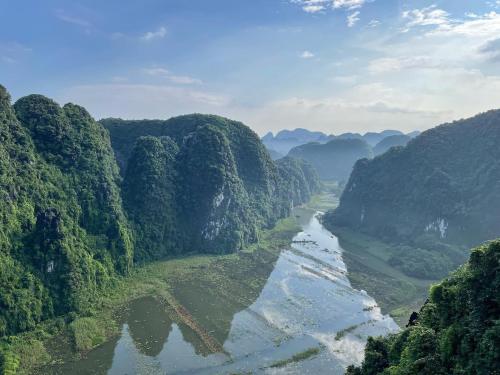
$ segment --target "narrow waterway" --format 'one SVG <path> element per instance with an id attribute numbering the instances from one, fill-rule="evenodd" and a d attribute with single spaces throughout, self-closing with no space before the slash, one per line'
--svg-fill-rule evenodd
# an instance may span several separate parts
<path id="1" fill-rule="evenodd" d="M 289 248 L 282 251 L 266 282 L 255 301 L 247 307 L 230 315 L 223 335 L 205 326 L 207 333 L 219 338 L 222 349 L 218 352 L 205 350 L 195 330 L 171 320 L 160 303 L 152 297 L 145 297 L 130 303 L 122 328 L 120 337 L 97 348 L 80 361 L 66 364 L 57 369 L 56 373 L 121 375 L 128 374 L 232 374 L 239 373 L 272 374 L 343 374 L 347 365 L 361 362 L 367 337 L 387 334 L 398 330 L 397 324 L 389 317 L 382 314 L 375 300 L 362 291 L 351 288 L 338 239 L 324 228 L 320 221 L 321 213 L 317 212 L 302 218 L 302 231 L 295 236 Z M 185 299 L 190 299 L 203 309 L 201 316 L 209 322 L 215 322 L 221 316 L 227 315 L 223 303 L 214 304 L 199 294 L 183 294 Z M 293 356 L 305 352 L 314 353 L 305 359 L 290 361 Z"/>

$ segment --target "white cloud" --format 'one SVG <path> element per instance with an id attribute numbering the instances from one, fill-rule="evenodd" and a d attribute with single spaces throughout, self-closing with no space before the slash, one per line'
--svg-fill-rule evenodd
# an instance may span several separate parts
<path id="1" fill-rule="evenodd" d="M 327 6 L 329 1 L 327 0 L 290 0 L 292 3 L 299 4 L 305 12 L 310 13 L 317 13 L 323 11 Z"/>
<path id="2" fill-rule="evenodd" d="M 240 119 L 261 133 L 271 130 L 300 127 L 306 124 L 323 131 L 336 134 L 347 131 L 363 132 L 394 128 L 404 131 L 423 130 L 443 123 L 470 116 L 497 107 L 500 99 L 500 76 L 485 75 L 477 70 L 455 68 L 441 71 L 430 71 L 426 73 L 440 83 L 431 89 L 422 88 L 420 80 L 414 84 L 410 83 L 410 89 L 398 86 L 391 86 L 386 83 L 378 82 L 357 85 L 337 95 L 317 98 L 305 97 L 292 97 L 272 102 L 262 107 L 249 110 L 229 111 L 229 115 Z"/>
<path id="3" fill-rule="evenodd" d="M 4 62 L 8 64 L 12 64 L 16 63 L 16 60 L 10 57 L 6 56 L 2 56 L 1 59 Z"/>
<path id="4" fill-rule="evenodd" d="M 154 67 L 152 68 L 147 68 L 143 69 L 143 72 L 148 75 L 153 76 L 161 77 L 166 79 L 173 83 L 187 85 L 198 84 L 202 84 L 201 80 L 188 76 L 181 76 L 172 74 L 169 70 L 164 68 L 158 67 Z"/>
<path id="5" fill-rule="evenodd" d="M 436 34 L 445 35 L 457 35 L 473 37 L 494 37 L 500 35 L 500 14 L 493 11 L 467 20 L 451 22 L 440 27 L 435 31 Z"/>
<path id="6" fill-rule="evenodd" d="M 372 20 L 368 23 L 368 27 L 373 27 L 371 28 L 378 27 L 381 23 L 379 20 L 375 19 L 374 19 Z"/>
<path id="7" fill-rule="evenodd" d="M 305 12 L 310 13 L 316 13 L 321 11 L 325 9 L 326 8 L 322 5 L 304 5 L 302 8 Z"/>
<path id="8" fill-rule="evenodd" d="M 111 79 L 112 82 L 119 83 L 127 82 L 128 80 L 128 78 L 127 77 L 119 76 L 113 76 Z"/>
<path id="9" fill-rule="evenodd" d="M 30 53 L 32 52 L 32 48 L 26 46 L 17 42 L 12 41 L 8 42 L 0 42 L 0 59 L 2 63 L 9 64 L 15 64 L 27 58 Z"/>
<path id="10" fill-rule="evenodd" d="M 307 51 L 303 51 L 300 56 L 303 59 L 310 59 L 315 57 L 315 56 L 312 52 L 305 50 Z"/>
<path id="11" fill-rule="evenodd" d="M 387 81 L 355 84 L 362 81 L 363 77 L 336 76 L 331 80 L 351 86 L 334 95 L 321 97 L 287 97 L 257 106 L 238 105 L 224 95 L 183 86 L 136 84 L 101 84 L 73 87 L 59 96 L 61 102 L 71 101 L 83 104 L 95 117 L 154 118 L 166 118 L 176 115 L 196 112 L 217 114 L 240 120 L 262 134 L 270 130 L 300 127 L 306 124 L 323 131 L 336 134 L 347 131 L 365 132 L 393 128 L 409 131 L 417 129 L 421 130 L 497 107 L 500 99 L 500 76 L 485 75 L 479 71 L 460 68 L 450 68 L 442 70 L 424 70 L 413 82 L 405 71 L 394 80 L 399 82 L 401 77 L 408 77 L 406 86 L 390 85 Z M 437 85 L 425 86 L 430 82 L 438 82 Z"/>
<path id="12" fill-rule="evenodd" d="M 368 0 L 290 0 L 292 3 L 299 4 L 305 12 L 310 13 L 316 13 L 324 11 L 328 8 L 335 9 L 340 9 L 353 10 L 361 8 Z"/>
<path id="13" fill-rule="evenodd" d="M 360 12 L 358 11 L 356 11 L 347 16 L 347 23 L 348 27 L 352 27 L 361 19 L 359 18 Z"/>
<path id="14" fill-rule="evenodd" d="M 436 4 L 432 6 L 420 9 L 415 9 L 403 12 L 402 16 L 407 22 L 404 32 L 416 27 L 430 27 L 429 35 L 457 35 L 475 37 L 493 37 L 500 34 L 500 14 L 493 11 L 480 15 L 472 13 L 467 13 L 465 19 L 456 19 L 451 17 L 450 13 L 442 9 L 437 8 Z"/>
<path id="15" fill-rule="evenodd" d="M 381 58 L 373 60 L 369 63 L 368 70 L 372 74 L 379 74 L 384 73 L 395 72 L 410 69 L 431 69 L 440 68 L 444 66 L 441 62 L 434 61 L 431 57 L 427 56 L 413 56 L 411 57 L 391 57 Z"/>
<path id="16" fill-rule="evenodd" d="M 147 41 L 151 41 L 151 40 L 164 38 L 166 36 L 167 32 L 166 28 L 162 26 L 163 27 L 159 27 L 156 31 L 150 31 L 145 33 L 141 38 L 142 40 Z"/>
<path id="17" fill-rule="evenodd" d="M 86 28 L 88 29 L 88 28 L 92 27 L 92 24 L 88 21 L 82 18 L 72 15 L 68 14 L 65 10 L 61 9 L 57 9 L 55 12 L 55 16 L 60 20 L 71 24 Z"/>
<path id="18" fill-rule="evenodd" d="M 356 83 L 358 81 L 359 77 L 360 76 L 354 75 L 345 75 L 343 76 L 336 76 L 330 79 L 332 82 L 347 85 L 352 85 Z"/>
<path id="19" fill-rule="evenodd" d="M 202 81 L 198 79 L 187 76 L 183 76 L 171 75 L 170 77 L 169 75 L 169 80 L 174 83 L 183 84 L 188 84 L 186 85 L 193 84 L 202 84 Z"/>
<path id="20" fill-rule="evenodd" d="M 359 8 L 363 6 L 366 2 L 366 0 L 334 0 L 333 3 L 333 7 L 337 9 L 338 8 L 345 8 L 350 10 Z"/>
<path id="21" fill-rule="evenodd" d="M 485 55 L 489 61 L 498 62 L 500 61 L 500 38 L 499 38 L 487 41 L 484 45 L 480 46 L 479 51 L 479 53 Z"/>
<path id="22" fill-rule="evenodd" d="M 420 9 L 416 9 L 408 11 L 403 11 L 402 17 L 407 20 L 406 26 L 408 31 L 411 27 L 423 26 L 433 26 L 448 25 L 450 22 L 450 14 L 442 9 L 438 9 L 436 5 L 433 5 L 428 7 Z"/>

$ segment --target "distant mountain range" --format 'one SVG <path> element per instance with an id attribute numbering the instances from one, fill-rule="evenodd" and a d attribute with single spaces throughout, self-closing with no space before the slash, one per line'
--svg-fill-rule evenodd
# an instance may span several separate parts
<path id="1" fill-rule="evenodd" d="M 305 160 L 315 167 L 321 179 L 328 180 L 347 181 L 356 161 L 363 158 L 370 158 L 384 153 L 392 147 L 399 146 L 404 146 L 420 132 L 413 132 L 406 135 L 396 130 L 385 130 L 379 133 L 370 132 L 363 135 L 356 133 L 345 133 L 337 136 L 329 135 L 319 132 L 312 132 L 305 129 L 295 129 L 294 131 L 284 130 L 273 136 L 271 132 L 261 139 L 274 160 L 279 159 L 286 155 Z"/>
<path id="2" fill-rule="evenodd" d="M 344 133 L 337 136 L 333 135 L 328 135 L 322 132 L 314 132 L 306 129 L 299 128 L 294 130 L 283 130 L 279 132 L 275 136 L 270 132 L 265 135 L 262 139 L 263 144 L 277 157 L 287 155 L 292 148 L 313 142 L 324 143 L 336 139 L 360 139 L 365 141 L 372 147 L 376 146 L 379 142 L 388 137 L 393 136 L 400 136 L 405 135 L 401 132 L 396 130 L 385 130 L 379 133 L 373 132 L 368 132 L 363 135 L 358 133 Z M 413 138 L 421 132 L 415 131 L 407 134 L 408 137 Z"/>

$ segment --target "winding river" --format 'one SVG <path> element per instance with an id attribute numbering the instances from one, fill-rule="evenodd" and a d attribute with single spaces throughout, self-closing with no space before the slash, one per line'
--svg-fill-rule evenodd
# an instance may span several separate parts
<path id="1" fill-rule="evenodd" d="M 124 318 L 120 336 L 92 351 L 82 360 L 61 366 L 54 372 L 64 374 L 106 374 L 110 375 L 157 374 L 343 374 L 347 365 L 361 362 L 367 337 L 387 334 L 398 330 L 398 326 L 389 316 L 383 315 L 375 300 L 363 291 L 356 290 L 351 287 L 337 238 L 324 228 L 320 221 L 321 212 L 310 213 L 301 220 L 302 231 L 295 236 L 289 248 L 282 251 L 260 293 L 252 304 L 230 316 L 226 332 L 222 339 L 222 348 L 217 352 L 204 350 L 194 331 L 171 320 L 158 301 L 150 296 L 131 302 Z M 196 295 L 197 302 L 205 307 L 204 313 L 209 321 L 218 318 L 217 314 L 224 315 L 223 306 L 211 306 L 209 301 L 203 301 L 203 296 Z M 300 358 L 296 356 L 300 353 L 310 353 Z"/>

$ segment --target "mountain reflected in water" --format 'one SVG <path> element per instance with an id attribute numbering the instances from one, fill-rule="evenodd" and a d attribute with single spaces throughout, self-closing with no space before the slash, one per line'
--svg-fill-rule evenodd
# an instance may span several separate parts
<path id="1" fill-rule="evenodd" d="M 171 291 L 176 300 L 213 341 L 222 345 L 217 352 L 207 345 L 199 331 L 170 316 L 165 305 L 153 297 L 144 297 L 131 302 L 125 315 L 120 338 L 109 342 L 90 352 L 86 358 L 59 368 L 59 373 L 120 375 L 127 374 L 228 374 L 241 372 L 274 373 L 279 370 L 271 365 L 313 348 L 317 354 L 306 360 L 288 365 L 287 371 L 293 373 L 342 373 L 348 364 L 360 362 L 367 337 L 387 334 L 398 330 L 396 323 L 389 317 L 382 314 L 375 301 L 364 292 L 351 288 L 338 239 L 325 229 L 320 222 L 318 213 L 310 212 L 299 218 L 304 231 L 297 234 L 289 249 L 283 250 L 276 259 L 261 259 L 255 262 L 255 268 L 242 267 L 242 272 L 223 276 L 228 288 L 214 287 L 220 280 L 177 280 Z M 250 280 L 262 283 L 257 288 L 245 286 Z M 247 272 L 259 273 L 261 277 L 248 277 Z M 223 263 L 220 272 L 225 272 Z"/>

